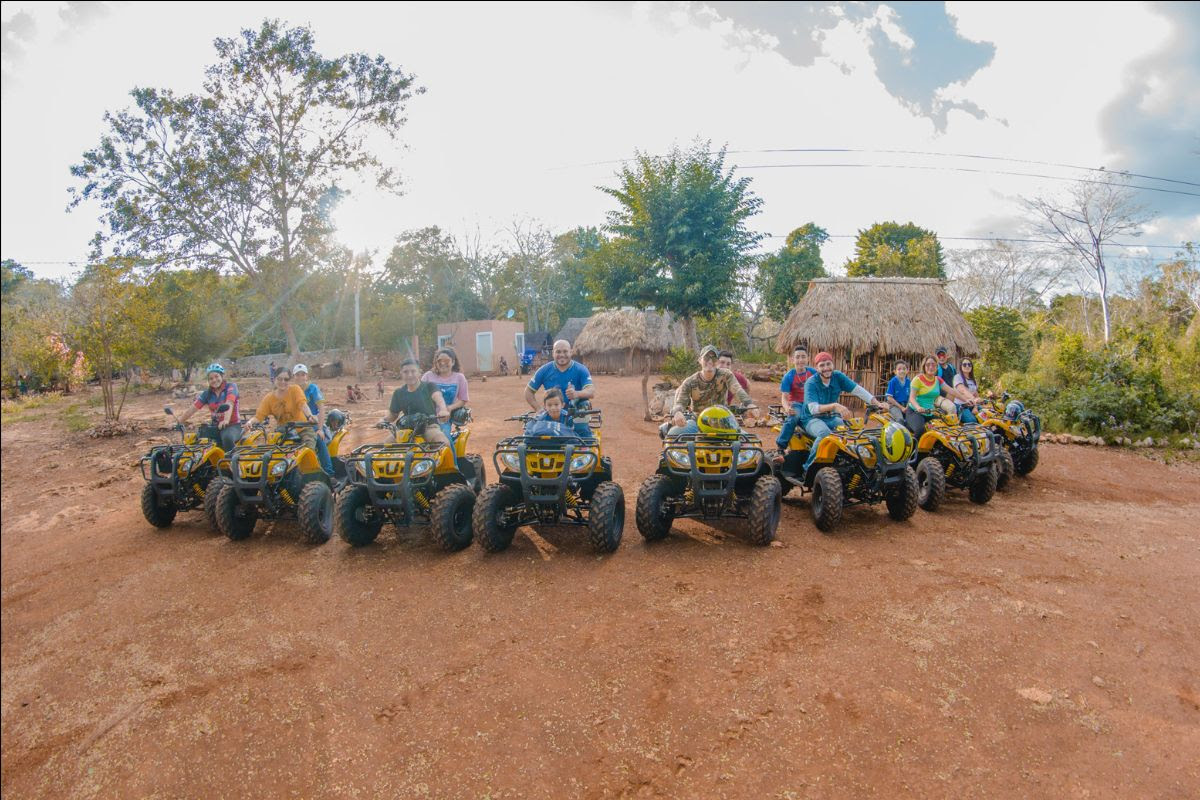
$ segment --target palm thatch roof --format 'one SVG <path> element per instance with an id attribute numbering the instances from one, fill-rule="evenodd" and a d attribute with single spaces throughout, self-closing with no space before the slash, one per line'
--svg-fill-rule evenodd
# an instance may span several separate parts
<path id="1" fill-rule="evenodd" d="M 666 353 L 670 348 L 681 346 L 683 342 L 682 328 L 668 313 L 615 310 L 598 313 L 591 317 L 573 344 L 576 353 L 583 356 L 607 353 L 625 353 L 632 350 L 648 353 Z"/>
<path id="2" fill-rule="evenodd" d="M 855 353 L 932 353 L 938 345 L 945 345 L 961 355 L 978 355 L 979 343 L 957 304 L 946 290 L 944 281 L 933 279 L 901 278 L 826 278 L 811 281 L 807 292 L 788 316 L 776 340 L 776 351 L 789 352 L 798 342 L 828 350 L 843 349 Z"/>
<path id="3" fill-rule="evenodd" d="M 591 317 L 576 317 L 567 319 L 555 338 L 555 340 L 565 340 L 574 345 L 576 340 L 584 329 Z"/>

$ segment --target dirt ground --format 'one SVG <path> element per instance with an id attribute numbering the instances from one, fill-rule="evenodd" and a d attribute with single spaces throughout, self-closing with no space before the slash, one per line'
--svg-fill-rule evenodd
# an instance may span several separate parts
<path id="1" fill-rule="evenodd" d="M 981 508 L 956 495 L 941 511 L 894 524 L 882 508 L 851 510 L 834 536 L 816 531 L 805 500 L 786 499 L 779 547 L 753 548 L 734 525 L 718 529 L 687 521 L 666 542 L 644 544 L 632 520 L 637 486 L 654 468 L 658 443 L 653 425 L 641 422 L 638 380 L 600 377 L 597 405 L 605 411 L 604 441 L 627 500 L 626 538 L 614 556 L 596 557 L 576 529 L 524 530 L 509 552 L 488 556 L 477 547 L 447 556 L 422 531 L 387 528 L 376 545 L 354 550 L 338 539 L 308 547 L 286 523 L 235 544 L 207 528 L 199 511 L 181 514 L 173 528 L 156 532 L 140 516 L 136 459 L 161 430 L 104 442 L 69 433 L 52 405 L 2 429 L 2 781 L 4 797 L 791 798 L 902 797 L 1194 798 L 1200 794 L 1200 482 L 1195 465 L 1171 466 L 1117 450 L 1046 445 L 1039 469 Z M 472 441 L 489 465 L 495 441 L 515 428 L 499 418 L 522 409 L 520 377 L 470 384 L 477 419 Z M 136 399 L 131 414 L 161 428 L 162 395 Z M 360 432 L 376 419 L 383 401 L 350 407 Z M 754 394 L 764 406 L 773 388 L 755 383 Z M 242 392 L 257 399 L 266 384 L 259 381 Z"/>

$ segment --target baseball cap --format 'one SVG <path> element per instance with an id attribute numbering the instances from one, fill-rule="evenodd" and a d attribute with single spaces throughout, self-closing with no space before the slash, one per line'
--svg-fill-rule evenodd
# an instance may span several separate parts
<path id="1" fill-rule="evenodd" d="M 308 369 L 306 365 L 301 363 L 295 365 L 292 370 L 292 374 L 295 375 L 301 373 L 308 374 Z"/>
<path id="2" fill-rule="evenodd" d="M 718 357 L 719 352 L 715 346 L 711 345 L 707 345 L 702 348 L 699 355 L 700 359 L 705 359 L 710 354 L 714 357 Z"/>

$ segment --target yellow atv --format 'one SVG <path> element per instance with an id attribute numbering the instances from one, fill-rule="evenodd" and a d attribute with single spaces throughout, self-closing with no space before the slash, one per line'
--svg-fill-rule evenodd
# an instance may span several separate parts
<path id="1" fill-rule="evenodd" d="M 935 512 L 943 503 L 947 487 L 967 489 L 970 500 L 978 504 L 985 504 L 991 500 L 996 491 L 1000 468 L 998 461 L 1002 447 L 995 441 L 991 431 L 979 424 L 960 422 L 956 413 L 935 413 L 927 418 L 926 429 L 918 441 L 912 461 L 915 467 L 919 490 L 918 504 L 924 511 Z"/>
<path id="2" fill-rule="evenodd" d="M 739 407 L 712 406 L 702 411 L 696 419 L 697 433 L 669 434 L 665 427 L 659 431 L 664 443 L 656 473 L 642 483 L 637 497 L 636 522 L 640 533 L 649 542 L 667 537 L 675 518 L 691 518 L 710 520 L 734 517 L 748 520 L 750 541 L 758 545 L 767 545 L 774 540 L 781 513 L 782 487 L 772 471 L 758 437 L 741 431 L 737 414 L 748 409 Z"/>
<path id="3" fill-rule="evenodd" d="M 353 546 L 365 546 L 375 540 L 386 521 L 398 526 L 428 525 L 435 540 L 446 551 L 457 551 L 469 546 L 472 540 L 471 517 L 478 489 L 484 478 L 482 458 L 465 452 L 471 431 L 464 426 L 470 415 L 460 415 L 455 422 L 460 426 L 453 434 L 453 448 L 438 442 L 428 442 L 413 433 L 435 420 L 426 415 L 416 414 L 400 418 L 395 424 L 381 422 L 376 426 L 393 432 L 393 442 L 364 445 L 354 450 L 347 459 L 347 482 L 337 499 L 335 525 L 339 536 Z"/>
<path id="4" fill-rule="evenodd" d="M 979 406 L 976 413 L 982 425 L 992 431 L 1003 446 L 1000 455 L 1000 472 L 998 488 L 1003 488 L 1014 475 L 1027 475 L 1037 467 L 1039 459 L 1038 450 L 1041 432 L 1040 417 L 1026 409 L 1022 403 L 1010 399 L 1008 392 L 998 397 L 993 397 Z"/>
<path id="5" fill-rule="evenodd" d="M 140 459 L 140 469 L 145 480 L 140 499 L 141 510 L 147 521 L 156 528 L 170 527 L 178 512 L 203 506 L 210 523 L 215 523 L 211 513 L 216 504 L 209 496 L 220 491 L 220 463 L 226 455 L 219 443 L 216 415 L 208 422 L 189 434 L 181 421 L 175 421 L 173 428 L 180 436 L 180 443 L 156 446 Z M 168 405 L 163 409 L 168 416 L 174 417 L 173 409 Z M 222 414 L 229 409 L 224 403 L 217 411 Z"/>
<path id="6" fill-rule="evenodd" d="M 303 444 L 298 435 L 299 428 L 316 428 L 316 423 L 301 422 L 285 424 L 283 431 L 274 433 L 254 444 L 237 446 L 229 456 L 229 477 L 222 487 L 216 501 L 215 515 L 219 529 L 231 540 L 241 540 L 250 536 L 258 519 L 296 518 L 305 539 L 310 543 L 323 544 L 332 535 L 335 481 L 323 471 L 314 450 Z"/>
<path id="7" fill-rule="evenodd" d="M 787 491 L 794 487 L 811 494 L 810 507 L 817 529 L 828 533 L 837 527 L 846 506 L 885 503 L 890 517 L 898 521 L 907 520 L 914 514 L 918 503 L 918 483 L 916 475 L 908 463 L 914 451 L 914 440 L 909 430 L 878 411 L 869 417 L 880 425 L 869 429 L 859 419 L 850 420 L 820 441 L 817 455 L 806 471 L 804 467 L 812 447 L 813 439 L 799 426 L 789 442 L 781 463 L 775 465 L 775 474 Z M 777 435 L 783 421 L 782 407 L 771 405 L 770 410 Z"/>
<path id="8" fill-rule="evenodd" d="M 576 418 L 588 417 L 591 436 L 581 436 L 569 424 L 534 420 L 534 413 L 511 417 L 506 420 L 530 423 L 522 435 L 506 438 L 498 443 L 493 459 L 500 480 L 482 491 L 476 504 L 472 524 L 475 536 L 487 552 L 499 552 L 509 547 L 519 526 L 536 523 L 546 525 L 572 525 L 586 527 L 589 541 L 596 551 L 609 554 L 618 548 L 622 539 L 625 511 L 623 489 L 612 480 L 612 462 L 602 453 L 600 432 L 601 416 L 599 409 L 581 409 L 574 412 Z"/>

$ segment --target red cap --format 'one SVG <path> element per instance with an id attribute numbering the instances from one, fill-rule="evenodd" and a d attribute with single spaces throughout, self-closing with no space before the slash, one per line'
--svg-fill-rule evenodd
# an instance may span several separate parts
<path id="1" fill-rule="evenodd" d="M 820 351 L 815 357 L 813 361 L 813 365 L 817 365 L 826 360 L 833 361 L 833 356 L 829 352 L 825 351 Z"/>

